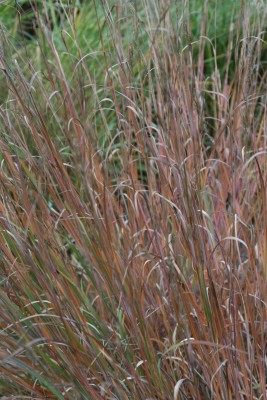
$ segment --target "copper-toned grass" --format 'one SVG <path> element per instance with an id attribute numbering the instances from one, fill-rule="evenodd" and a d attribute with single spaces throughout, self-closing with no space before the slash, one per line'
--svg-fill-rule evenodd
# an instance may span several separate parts
<path id="1" fill-rule="evenodd" d="M 148 400 L 185 399 L 266 400 L 266 306 L 267 255 L 266 164 L 266 5 L 240 1 L 240 13 L 230 18 L 224 46 L 215 36 L 209 37 L 212 6 L 217 13 L 217 6 L 204 2 L 202 23 L 198 23 L 186 2 L 143 0 L 139 2 L 107 1 L 95 2 L 92 13 L 99 37 L 99 44 L 88 52 L 79 26 L 86 17 L 87 3 L 82 4 L 80 14 L 69 6 L 62 18 L 62 36 L 56 35 L 56 26 L 46 25 L 42 5 L 35 4 L 37 58 L 31 57 L 32 43 L 17 51 L 10 45 L 11 58 L 7 60 L 2 51 L 0 62 L 9 90 L 8 99 L 0 106 L 0 146 L 1 150 L 0 187 L 0 238 L 1 260 L 0 319 L 0 393 L 3 399 L 144 399 Z M 2 30 L 2 43 L 11 43 L 8 33 Z"/>

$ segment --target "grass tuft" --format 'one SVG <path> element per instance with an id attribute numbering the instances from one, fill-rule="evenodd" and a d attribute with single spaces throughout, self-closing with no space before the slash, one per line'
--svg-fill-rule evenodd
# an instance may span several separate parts
<path id="1" fill-rule="evenodd" d="M 23 20 L 14 28 L 9 22 L 1 28 L 0 57 L 2 94 L 0 98 L 0 258 L 0 393 L 3 399 L 147 399 L 223 399 L 228 400 L 267 399 L 266 381 L 267 289 L 266 132 L 266 7 L 263 2 L 230 2 L 228 7 L 215 2 L 167 0 L 68 2 L 32 2 L 29 13 L 35 22 L 28 36 L 23 29 Z M 1 15 L 10 17 L 15 10 L 6 1 Z"/>

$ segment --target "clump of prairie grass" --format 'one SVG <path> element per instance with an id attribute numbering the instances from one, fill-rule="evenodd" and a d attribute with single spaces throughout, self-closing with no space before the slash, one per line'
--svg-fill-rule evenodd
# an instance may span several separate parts
<path id="1" fill-rule="evenodd" d="M 77 19 L 66 14 L 66 25 L 62 30 L 62 42 L 42 23 L 42 13 L 35 10 L 39 28 L 39 71 L 27 52 L 20 51 L 10 64 L 2 51 L 1 67 L 5 74 L 9 91 L 8 100 L 0 107 L 1 187 L 0 219 L 1 267 L 0 316 L 0 391 L 3 398 L 62 399 L 243 399 L 266 399 L 266 332 L 267 226 L 266 190 L 266 69 L 264 57 L 266 9 L 259 1 L 254 8 L 241 1 L 240 17 L 230 23 L 228 43 L 220 54 L 221 69 L 217 67 L 216 39 L 206 37 L 208 2 L 204 6 L 199 38 L 192 40 L 191 15 L 185 3 L 143 0 L 142 2 L 105 2 L 94 9 L 94 21 L 99 26 L 99 45 L 96 53 L 85 53 L 79 41 Z"/>

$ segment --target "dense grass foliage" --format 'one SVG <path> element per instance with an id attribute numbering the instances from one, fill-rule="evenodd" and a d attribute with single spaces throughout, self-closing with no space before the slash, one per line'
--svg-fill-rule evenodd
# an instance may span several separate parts
<path id="1" fill-rule="evenodd" d="M 22 32 L 22 22 L 15 27 L 10 23 L 14 11 L 11 2 L 3 2 L 0 51 L 1 82 L 0 109 L 0 393 L 3 399 L 138 400 L 221 399 L 229 400 L 266 399 L 267 286 L 266 97 L 266 7 L 263 1 L 235 1 L 223 6 L 216 2 L 166 0 L 55 2 L 33 1 L 29 12 L 36 22 L 30 36 Z"/>

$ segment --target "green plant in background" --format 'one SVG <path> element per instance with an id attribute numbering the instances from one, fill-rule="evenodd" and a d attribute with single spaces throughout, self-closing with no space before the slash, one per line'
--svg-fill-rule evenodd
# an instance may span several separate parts
<path id="1" fill-rule="evenodd" d="M 5 74 L 1 69 L 0 76 L 0 102 L 1 106 L 7 99 L 8 95 L 8 87 Z"/>
<path id="2" fill-rule="evenodd" d="M 14 27 L 10 21 L 28 2 L 20 1 L 14 9 L 8 1 L 0 16 L 4 25 L 1 58 L 9 91 L 7 101 L 0 105 L 0 141 L 1 159 L 0 182 L 0 392 L 4 397 L 64 399 L 161 399 L 260 399 L 265 392 L 266 280 L 267 229 L 265 190 L 266 172 L 266 68 L 263 42 L 260 38 L 266 24 L 266 8 L 258 2 L 257 7 L 242 1 L 234 3 L 162 0 L 81 2 L 36 2 L 28 14 L 35 19 L 37 30 L 26 35 L 26 13 Z"/>
<path id="3" fill-rule="evenodd" d="M 9 89 L 8 90 L 8 85 L 6 73 L 8 62 L 8 46 L 3 29 L 3 28 L 0 24 L 0 104 L 2 104 L 7 100 Z"/>
<path id="4" fill-rule="evenodd" d="M 83 97 L 84 111 L 80 117 L 95 125 L 98 131 L 98 140 L 105 149 L 108 143 L 107 138 L 116 135 L 116 114 L 110 98 L 105 101 L 105 107 L 97 105 L 105 91 L 102 77 L 115 77 L 121 65 L 116 62 L 117 55 L 124 64 L 126 69 L 132 69 L 133 79 L 132 84 L 138 84 L 142 76 L 146 86 L 143 90 L 149 90 L 145 77 L 147 69 L 146 60 L 149 56 L 151 43 L 156 27 L 152 26 L 153 20 L 148 20 L 147 7 L 141 2 L 125 2 L 123 7 L 127 12 L 120 22 L 121 36 L 121 55 L 114 44 L 117 36 L 112 27 L 112 21 L 117 17 L 114 13 L 116 3 L 106 3 L 106 17 L 99 3 L 74 1 L 70 2 L 60 1 L 36 2 L 34 7 L 39 9 L 37 15 L 29 1 L 24 0 L 17 2 L 8 1 L 0 14 L 0 19 L 9 33 L 8 38 L 14 57 L 21 57 L 26 68 L 23 73 L 30 78 L 34 70 L 44 71 L 44 61 L 53 57 L 51 45 L 55 47 L 61 59 L 65 75 L 71 91 L 83 90 L 77 98 Z M 181 1 L 171 1 L 169 13 L 173 21 L 173 34 L 180 36 L 181 42 L 177 41 L 177 47 L 173 52 L 179 52 L 190 40 L 195 62 L 201 64 L 199 59 L 204 51 L 205 61 L 202 67 L 206 77 L 209 91 L 213 89 L 213 78 L 220 70 L 220 79 L 223 80 L 227 69 L 228 78 L 233 80 L 234 52 L 229 49 L 228 42 L 234 44 L 238 39 L 236 32 L 242 28 L 242 16 L 241 3 L 237 2 L 219 3 L 215 1 L 204 2 L 192 1 L 185 3 Z M 205 99 L 209 115 L 212 111 L 213 118 L 217 118 L 212 97 L 207 91 Z M 211 143 L 207 136 L 212 136 L 215 128 L 211 118 L 206 125 L 206 143 Z M 256 22 L 256 6 L 249 6 L 250 25 Z M 65 146 L 58 131 L 54 134 L 63 150 Z M 152 10 L 151 18 L 160 11 L 148 3 Z M 48 27 L 52 32 L 46 33 L 50 38 L 44 36 L 42 27 Z M 2 77 L 3 97 L 7 89 L 4 77 Z M 168 3 L 160 12 L 166 13 Z M 51 67 L 52 74 L 56 77 L 57 72 Z M 53 120 L 48 116 L 51 123 L 50 129 L 53 129 Z M 157 116 L 154 112 L 152 118 L 156 121 Z M 107 62 L 112 66 L 107 71 Z M 105 54 L 103 50 L 103 39 L 105 43 Z M 103 126 L 103 115 L 106 121 Z M 203 39 L 197 40 L 201 34 Z"/>

